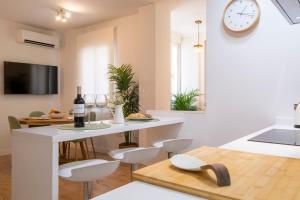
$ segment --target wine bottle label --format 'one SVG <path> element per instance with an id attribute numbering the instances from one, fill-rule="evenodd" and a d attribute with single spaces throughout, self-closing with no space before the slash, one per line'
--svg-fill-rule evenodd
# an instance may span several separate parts
<path id="1" fill-rule="evenodd" d="M 84 104 L 74 104 L 73 107 L 73 113 L 75 117 L 84 117 L 85 113 L 85 109 Z"/>

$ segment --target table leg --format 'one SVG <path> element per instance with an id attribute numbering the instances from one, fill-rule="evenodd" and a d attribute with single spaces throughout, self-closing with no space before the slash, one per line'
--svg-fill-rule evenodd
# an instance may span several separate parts
<path id="1" fill-rule="evenodd" d="M 16 134 L 13 133 L 12 140 L 12 200 L 58 200 L 58 143 L 52 142 L 51 138 L 47 138 L 42 136 L 33 136 L 25 134 L 19 132 Z"/>

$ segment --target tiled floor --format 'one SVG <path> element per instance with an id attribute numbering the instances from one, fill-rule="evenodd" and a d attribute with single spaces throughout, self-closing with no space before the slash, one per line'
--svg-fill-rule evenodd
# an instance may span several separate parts
<path id="1" fill-rule="evenodd" d="M 119 168 L 115 173 L 110 176 L 100 180 L 93 182 L 93 195 L 99 195 L 121 186 L 128 183 L 130 180 L 130 166 L 125 164 L 121 164 Z M 0 200 L 10 200 L 11 186 L 11 156 L 2 156 L 0 159 Z M 83 195 L 83 187 L 81 183 L 76 183 L 65 181 L 60 179 L 59 184 L 60 200 L 81 200 Z M 97 158 L 104 159 L 109 159 L 107 155 L 97 154 Z"/>

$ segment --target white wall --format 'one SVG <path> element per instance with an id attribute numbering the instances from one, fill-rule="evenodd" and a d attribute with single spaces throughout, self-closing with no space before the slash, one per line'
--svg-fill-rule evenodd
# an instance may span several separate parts
<path id="1" fill-rule="evenodd" d="M 43 95 L 39 96 L 29 95 L 4 95 L 3 65 L 3 61 L 26 62 L 31 63 L 52 65 L 59 66 L 59 55 L 57 50 L 46 48 L 37 47 L 29 45 L 20 44 L 16 42 L 16 30 L 20 29 L 24 29 L 36 31 L 45 32 L 44 30 L 36 29 L 32 27 L 22 25 L 0 19 L 0 84 L 0 109 L 2 114 L 0 116 L 0 155 L 10 153 L 10 134 L 7 116 L 12 115 L 18 117 L 23 117 L 27 116 L 32 111 L 36 110 L 40 110 L 45 112 L 49 111 L 51 107 L 59 107 L 59 95 Z"/>
<path id="2" fill-rule="evenodd" d="M 261 17 L 260 22 L 254 31 L 244 34 L 230 34 L 223 29 L 222 22 L 222 16 L 223 10 L 228 2 L 225 0 L 219 1 L 218 0 L 208 1 L 207 14 L 207 82 L 208 103 L 209 109 L 218 109 L 222 113 L 231 113 L 237 117 L 241 116 L 241 121 L 253 124 L 253 127 L 259 127 L 265 124 L 273 122 L 276 116 L 293 117 L 293 103 L 300 101 L 299 88 L 300 90 L 300 80 L 297 78 L 300 71 L 299 63 L 300 59 L 298 51 L 300 44 L 298 37 L 300 33 L 300 25 L 290 26 L 271 2 L 263 0 L 258 1 L 261 7 Z M 245 123 L 245 127 L 250 126 Z"/>
<path id="3" fill-rule="evenodd" d="M 276 116 L 293 116 L 292 103 L 299 101 L 300 95 L 300 80 L 298 77 L 300 70 L 300 60 L 298 48 L 300 47 L 300 41 L 298 38 L 300 34 L 300 25 L 290 26 L 274 6 L 271 1 L 262 0 L 258 1 L 261 7 L 261 19 L 259 24 L 253 31 L 242 34 L 233 34 L 225 31 L 222 22 L 223 12 L 228 0 L 208 0 L 207 7 L 206 80 L 207 102 L 207 110 L 203 113 L 153 112 L 158 115 L 179 116 L 187 120 L 178 135 L 180 137 L 190 137 L 195 139 L 193 147 L 204 145 L 218 146 L 258 130 L 275 123 Z M 156 138 L 152 135 L 149 139 L 157 139 L 158 135 Z M 157 133 L 154 129 L 153 134 Z"/>
<path id="4" fill-rule="evenodd" d="M 155 105 L 155 67 L 154 69 L 155 63 L 155 5 L 149 5 L 139 8 L 138 16 L 139 26 L 138 33 L 139 31 L 139 48 L 138 55 L 139 77 L 139 98 L 142 111 L 143 110 L 153 109 Z"/>
<path id="5" fill-rule="evenodd" d="M 155 109 L 170 109 L 171 85 L 171 67 L 170 69 L 171 63 L 171 0 L 166 0 L 162 1 L 158 1 L 155 5 Z"/>

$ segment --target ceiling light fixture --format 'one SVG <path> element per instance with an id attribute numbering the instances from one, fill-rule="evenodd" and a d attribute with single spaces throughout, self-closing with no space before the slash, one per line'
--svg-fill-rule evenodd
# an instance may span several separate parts
<path id="1" fill-rule="evenodd" d="M 203 22 L 200 20 L 196 20 L 195 23 L 197 24 L 198 28 L 198 41 L 196 45 L 194 45 L 195 51 L 197 53 L 199 53 L 203 51 L 203 46 L 204 45 L 200 44 L 200 24 Z"/>
<path id="2" fill-rule="evenodd" d="M 57 10 L 56 17 L 55 16 L 56 21 L 67 22 L 67 19 L 71 17 L 71 16 L 70 12 L 65 11 L 63 8 L 61 8 Z"/>

